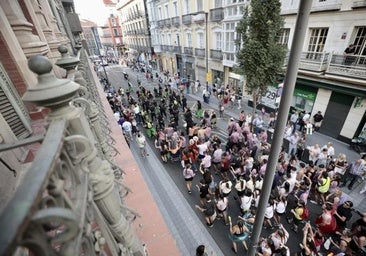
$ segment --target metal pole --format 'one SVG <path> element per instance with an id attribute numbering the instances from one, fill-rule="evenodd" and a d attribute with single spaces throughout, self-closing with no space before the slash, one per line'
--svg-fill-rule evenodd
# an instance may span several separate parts
<path id="1" fill-rule="evenodd" d="M 206 42 L 205 40 L 206 46 L 206 90 L 208 90 L 208 81 L 207 77 L 208 73 L 208 52 L 209 54 L 208 47 L 208 14 L 209 13 L 205 12 L 206 32 Z"/>
<path id="2" fill-rule="evenodd" d="M 295 86 L 299 63 L 300 56 L 301 54 L 309 17 L 310 11 L 312 4 L 312 0 L 301 0 L 298 13 L 293 40 L 291 48 L 287 70 L 284 82 L 283 92 L 279 108 L 278 116 L 274 131 L 272 144 L 264 179 L 263 186 L 261 191 L 259 204 L 256 215 L 254 227 L 251 236 L 251 243 L 248 254 L 250 256 L 254 256 L 256 252 L 263 224 L 265 211 L 270 195 L 277 162 L 283 140 L 283 132 L 286 125 L 287 119 Z"/>
<path id="3" fill-rule="evenodd" d="M 103 61 L 104 59 L 106 61 L 103 55 L 103 57 L 100 56 L 101 60 L 101 65 L 102 65 L 106 80 L 108 85 L 109 85 L 109 81 L 105 68 Z"/>

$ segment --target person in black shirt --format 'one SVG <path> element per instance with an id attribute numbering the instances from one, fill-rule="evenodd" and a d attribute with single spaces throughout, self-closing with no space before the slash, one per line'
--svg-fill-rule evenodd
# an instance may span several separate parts
<path id="1" fill-rule="evenodd" d="M 318 131 L 321 125 L 321 123 L 324 118 L 321 112 L 322 111 L 318 111 L 313 117 L 314 123 L 315 131 Z"/>
<path id="2" fill-rule="evenodd" d="M 347 66 L 352 65 L 356 59 L 356 57 L 352 55 L 354 55 L 356 51 L 355 45 L 351 44 L 345 49 L 344 53 L 345 57 L 344 62 L 343 64 Z"/>
<path id="3" fill-rule="evenodd" d="M 347 225 L 347 223 L 352 217 L 352 209 L 353 205 L 352 201 L 347 201 L 343 203 L 344 204 L 338 206 L 337 210 L 334 215 L 336 219 L 337 225 L 337 226 L 339 229 L 341 231 L 345 229 Z"/>

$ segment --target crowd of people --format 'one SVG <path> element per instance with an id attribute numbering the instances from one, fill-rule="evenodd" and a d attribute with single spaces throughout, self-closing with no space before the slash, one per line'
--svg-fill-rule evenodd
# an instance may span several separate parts
<path id="1" fill-rule="evenodd" d="M 236 119 L 232 118 L 228 121 L 227 130 L 228 138 L 224 141 L 212 132 L 216 123 L 216 112 L 212 110 L 204 110 L 199 100 L 194 111 L 187 104 L 187 97 L 178 87 L 174 88 L 167 79 L 157 75 L 157 83 L 151 91 L 140 84 L 135 88 L 112 90 L 106 91 L 107 98 L 115 114 L 116 119 L 125 135 L 128 143 L 136 140 L 142 157 L 148 156 L 146 149 L 146 139 L 144 134 L 154 142 L 155 147 L 159 152 L 163 162 L 173 161 L 182 167 L 182 176 L 189 194 L 197 188 L 200 199 L 195 208 L 203 213 L 206 224 L 211 229 L 221 218 L 223 225 L 228 225 L 228 236 L 232 243 L 233 252 L 238 253 L 237 243 L 242 244 L 244 249 L 248 249 L 247 242 L 250 237 L 255 219 L 255 211 L 259 201 L 271 146 L 268 142 L 268 137 L 263 116 L 259 114 L 252 115 L 242 111 Z M 354 212 L 352 200 L 340 188 L 347 185 L 350 190 L 357 180 L 365 174 L 366 156 L 348 164 L 345 154 L 335 155 L 335 150 L 330 142 L 323 146 L 315 145 L 309 148 L 309 159 L 305 162 L 301 160 L 305 145 L 305 133 L 298 131 L 298 127 L 290 117 L 288 128 L 283 135 L 289 141 L 288 152 L 283 148 L 279 156 L 272 187 L 272 191 L 265 214 L 264 228 L 274 231 L 270 236 L 262 238 L 258 247 L 258 255 L 294 255 L 287 245 L 290 232 L 303 232 L 303 239 L 297 255 L 316 255 L 321 251 L 338 255 L 361 255 L 366 244 L 366 213 L 359 213 L 360 217 L 357 221 L 349 223 Z M 229 207 L 239 207 L 241 214 L 233 224 L 228 212 Z M 307 206 L 310 202 L 321 205 L 322 213 L 315 217 Z M 225 103 L 226 92 L 219 92 L 220 104 L 225 106 L 229 100 Z M 292 231 L 286 230 L 282 224 L 285 220 L 290 223 Z M 200 180 L 195 188 L 192 184 L 192 180 Z"/>

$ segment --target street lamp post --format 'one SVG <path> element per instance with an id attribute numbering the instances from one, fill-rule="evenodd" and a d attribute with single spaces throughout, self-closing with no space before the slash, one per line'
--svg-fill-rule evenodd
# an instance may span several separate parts
<path id="1" fill-rule="evenodd" d="M 103 60 L 107 62 L 107 59 L 106 61 L 105 56 L 102 57 L 102 62 L 101 62 L 103 69 L 106 82 L 107 80 L 107 85 L 109 85 L 109 81 L 107 73 L 107 71 L 105 71 L 105 68 Z"/>

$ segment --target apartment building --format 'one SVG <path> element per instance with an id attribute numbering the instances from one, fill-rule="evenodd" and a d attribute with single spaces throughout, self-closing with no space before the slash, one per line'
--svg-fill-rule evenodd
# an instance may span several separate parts
<path id="1" fill-rule="evenodd" d="M 222 51 L 222 29 L 221 22 L 223 18 L 223 14 L 222 1 L 212 1 L 194 0 L 175 1 L 177 0 L 164 1 L 148 0 L 147 5 L 150 27 L 152 46 L 155 54 L 154 58 L 160 71 L 167 71 L 171 74 L 179 74 L 181 77 L 193 80 L 197 79 L 204 83 L 207 81 L 211 84 L 215 76 L 219 75 L 222 76 L 223 70 L 222 62 L 223 58 Z"/>
<path id="2" fill-rule="evenodd" d="M 80 22 L 82 27 L 83 33 L 82 35 L 87 45 L 87 49 L 88 53 L 90 56 L 95 55 L 100 55 L 100 50 L 102 47 L 100 40 L 100 38 L 98 32 L 98 28 L 96 23 L 92 21 L 84 19 L 81 19 Z"/>
<path id="3" fill-rule="evenodd" d="M 129 59 L 139 61 L 146 64 L 154 64 L 153 57 L 154 53 L 152 50 L 150 41 L 149 20 L 147 14 L 145 2 L 144 0 L 125 0 L 119 2 L 116 7 L 116 10 L 120 19 L 122 28 L 122 32 L 124 36 L 124 42 L 127 49 L 126 53 L 128 54 Z"/>
<path id="4" fill-rule="evenodd" d="M 366 1 L 352 0 L 347 1 L 337 0 L 314 0 L 312 6 L 301 57 L 298 75 L 292 105 L 296 110 L 311 112 L 313 116 L 317 111 L 322 111 L 324 118 L 320 132 L 334 138 L 347 142 L 358 136 L 365 136 L 366 82 Z M 284 28 L 280 40 L 290 48 L 294 33 L 297 12 L 300 0 L 283 0 L 281 13 L 285 19 Z M 350 44 L 354 44 L 354 50 L 351 56 L 345 56 L 344 51 Z M 272 97 L 273 93 L 267 93 L 267 100 Z M 269 92 L 277 89 L 270 87 Z"/>
<path id="5" fill-rule="evenodd" d="M 110 59 L 116 59 L 119 55 L 119 49 L 121 49 L 123 45 L 123 39 L 121 25 L 120 21 L 118 16 L 112 13 L 111 13 L 103 26 L 98 27 L 98 31 L 100 38 L 101 43 L 103 48 L 101 49 L 100 50 L 101 55 L 106 56 Z"/>

